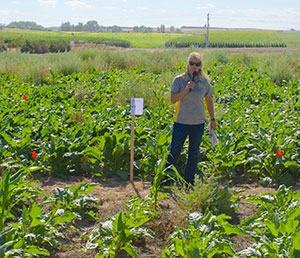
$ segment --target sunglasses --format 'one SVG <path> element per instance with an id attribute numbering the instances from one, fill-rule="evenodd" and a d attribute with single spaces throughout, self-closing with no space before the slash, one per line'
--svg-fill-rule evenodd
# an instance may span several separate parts
<path id="1" fill-rule="evenodd" d="M 189 61 L 189 65 L 194 66 L 192 65 L 196 65 L 198 68 L 201 64 L 201 62 L 197 63 L 196 63 L 192 61 Z"/>

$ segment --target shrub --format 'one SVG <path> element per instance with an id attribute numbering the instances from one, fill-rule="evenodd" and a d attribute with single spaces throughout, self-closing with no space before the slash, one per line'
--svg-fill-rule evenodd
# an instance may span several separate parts
<path id="1" fill-rule="evenodd" d="M 2 52 L 7 51 L 7 49 L 5 45 L 4 44 L 0 44 L 0 52 Z"/>
<path id="2" fill-rule="evenodd" d="M 20 50 L 23 54 L 24 52 L 29 53 L 27 52 L 31 53 L 32 51 L 32 47 L 31 43 L 27 40 L 26 39 Z"/>
<path id="3" fill-rule="evenodd" d="M 51 52 L 52 53 L 56 53 L 61 52 L 70 51 L 70 47 L 69 43 L 62 41 L 50 41 L 50 42 L 38 40 L 39 41 L 33 41 L 25 40 L 25 41 L 20 50 L 21 50 L 22 53 L 27 52 L 25 53 L 38 54 L 42 54 Z"/>
<path id="4" fill-rule="evenodd" d="M 62 41 L 53 41 L 55 42 L 50 42 L 49 45 L 49 52 L 53 53 L 57 53 L 62 52 L 70 51 L 70 47 L 69 43 Z"/>

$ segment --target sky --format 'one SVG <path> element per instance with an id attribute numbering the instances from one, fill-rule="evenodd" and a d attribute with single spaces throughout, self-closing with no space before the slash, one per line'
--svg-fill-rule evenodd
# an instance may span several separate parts
<path id="1" fill-rule="evenodd" d="M 66 21 L 76 25 L 80 22 L 85 23 L 91 20 L 96 20 L 99 25 L 108 26 L 118 25 L 123 27 L 144 26 L 156 28 L 163 24 L 167 27 L 173 26 L 177 28 L 184 26 L 204 26 L 207 22 L 207 14 L 209 14 L 209 27 L 215 27 L 238 28 L 250 28 L 280 30 L 288 30 L 293 29 L 300 30 L 300 0 L 235 0 L 208 0 L 206 1 L 196 0 L 100 0 L 0 0 L 0 24 L 8 25 L 12 21 L 33 21 L 40 25 L 47 27 L 59 26 Z"/>

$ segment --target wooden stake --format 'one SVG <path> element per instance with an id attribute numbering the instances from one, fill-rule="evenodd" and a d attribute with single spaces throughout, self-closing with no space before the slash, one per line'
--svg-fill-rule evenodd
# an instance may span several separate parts
<path id="1" fill-rule="evenodd" d="M 134 161 L 134 128 L 135 120 L 135 116 L 133 113 L 132 117 L 131 132 L 131 148 L 130 165 L 130 181 L 133 182 L 133 178 L 134 164 L 133 165 Z"/>

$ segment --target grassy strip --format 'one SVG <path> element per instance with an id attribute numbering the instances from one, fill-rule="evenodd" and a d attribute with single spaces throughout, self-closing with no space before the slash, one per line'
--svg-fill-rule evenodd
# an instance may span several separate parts
<path id="1" fill-rule="evenodd" d="M 65 75 L 79 72 L 84 73 L 91 73 L 96 70 L 108 70 L 114 68 L 141 67 L 146 71 L 156 74 L 160 74 L 161 72 L 172 71 L 178 67 L 185 67 L 185 62 L 190 52 L 195 50 L 189 49 L 181 50 L 169 49 L 162 51 L 131 50 L 125 51 L 112 51 L 109 47 L 103 50 L 93 49 L 85 49 L 81 50 L 55 54 L 34 55 L 17 52 L 4 52 L 0 53 L 0 73 L 20 74 L 23 80 L 30 81 L 41 82 L 46 78 L 50 76 L 50 68 L 54 71 L 59 72 Z M 229 63 L 234 59 L 239 63 L 246 65 L 250 65 L 257 59 L 259 59 L 259 66 L 263 71 L 267 66 L 274 81 L 289 80 L 299 73 L 300 51 L 287 51 L 284 55 L 272 54 L 267 54 L 256 56 L 244 53 L 234 56 L 228 51 L 224 50 L 212 51 L 204 49 L 200 51 L 204 59 L 205 67 L 216 62 L 225 63 Z"/>

